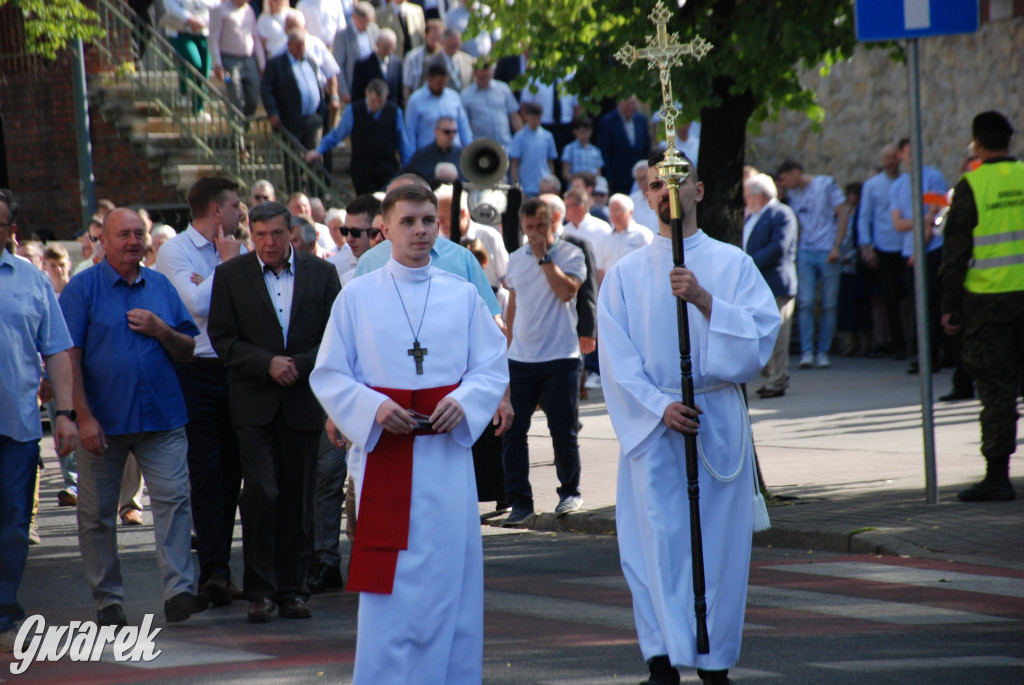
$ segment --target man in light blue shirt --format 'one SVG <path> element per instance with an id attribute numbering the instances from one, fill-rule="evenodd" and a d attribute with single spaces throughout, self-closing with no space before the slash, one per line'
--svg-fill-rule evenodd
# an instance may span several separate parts
<path id="1" fill-rule="evenodd" d="M 940 347 L 945 338 L 941 326 L 941 309 L 938 288 L 938 271 L 942 261 L 943 236 L 933 232 L 935 218 L 942 205 L 934 203 L 926 203 L 922 206 L 924 234 L 924 259 L 921 265 L 926 271 L 926 277 L 929 311 L 925 314 L 929 328 L 933 369 L 939 362 Z M 901 253 L 907 266 L 904 270 L 904 289 L 910 299 L 913 311 L 915 281 L 913 268 L 914 246 L 913 223 L 912 219 L 913 205 L 910 174 L 908 170 L 895 180 L 890 189 L 891 216 L 895 230 L 901 234 L 902 244 Z M 924 195 L 932 194 L 944 197 L 948 189 L 942 172 L 928 165 L 922 165 L 921 186 Z M 909 168 L 910 162 L 910 138 L 903 138 L 898 142 L 900 161 Z M 915 359 L 909 363 L 908 373 L 918 373 L 920 363 Z M 917 349 L 916 339 L 909 347 L 908 353 L 915 353 Z"/>
<path id="2" fill-rule="evenodd" d="M 207 330 L 215 270 L 218 265 L 239 255 L 244 249 L 235 236 L 240 213 L 237 184 L 227 178 L 205 177 L 193 184 L 187 195 L 193 220 L 185 231 L 165 243 L 159 251 L 155 268 L 169 279 L 200 330 L 192 358 L 175 362 L 174 366 L 188 409 L 188 422 L 185 427 L 188 444 L 187 454 L 193 519 L 197 537 L 196 550 L 199 563 L 199 586 L 217 607 L 231 602 L 231 571 L 229 563 L 237 503 L 242 477 L 237 437 L 230 428 L 227 370 L 212 347 Z"/>
<path id="3" fill-rule="evenodd" d="M 474 83 L 462 91 L 462 102 L 467 114 L 475 138 L 489 138 L 498 142 L 506 150 L 511 144 L 513 132 L 520 130 L 523 124 L 519 111 L 519 104 L 508 85 L 493 79 L 493 65 L 484 60 L 479 60 L 474 71 Z"/>
<path id="4" fill-rule="evenodd" d="M 891 188 L 899 176 L 900 158 L 896 145 L 890 144 L 882 148 L 881 161 L 882 171 L 864 182 L 857 223 L 859 232 L 858 240 L 864 262 L 877 269 L 878 284 L 889 327 L 892 353 L 896 358 L 903 359 L 906 353 L 899 302 L 904 298 L 903 273 L 907 261 L 901 253 L 903 239 L 893 225 L 890 196 Z"/>
<path id="5" fill-rule="evenodd" d="M 443 60 L 435 60 L 428 66 L 426 84 L 412 94 L 406 106 L 406 127 L 408 135 L 418 149 L 434 142 L 434 128 L 437 120 L 443 116 L 453 119 L 457 123 L 458 133 L 453 143 L 464 148 L 474 139 L 469 120 L 460 95 L 446 86 L 449 74 L 448 69 Z"/>
<path id="6" fill-rule="evenodd" d="M 786 190 L 786 200 L 797 216 L 800 226 L 797 260 L 798 280 L 798 294 L 797 299 L 801 349 L 800 368 L 831 366 L 828 354 L 834 335 L 840 275 L 840 247 L 846 232 L 848 213 L 844 194 L 831 176 L 812 176 L 806 173 L 799 162 L 787 160 L 778 169 L 778 185 Z M 816 289 L 821 285 L 821 316 L 816 346 L 814 333 Z"/>
<path id="7" fill-rule="evenodd" d="M 41 435 L 37 394 L 42 372 L 40 357 L 45 361 L 58 408 L 53 429 L 58 455 L 69 454 L 78 435 L 72 405 L 72 382 L 70 358 L 67 350 L 73 346 L 52 286 L 45 274 L 29 262 L 12 254 L 7 248 L 16 230 L 18 203 L 11 191 L 0 188 L 0 293 L 0 343 L 4 352 L 0 358 L 0 440 L 0 550 L 0 651 L 12 649 L 16 635 L 15 622 L 25 615 L 17 600 L 17 590 L 24 572 L 28 551 L 28 535 Z"/>

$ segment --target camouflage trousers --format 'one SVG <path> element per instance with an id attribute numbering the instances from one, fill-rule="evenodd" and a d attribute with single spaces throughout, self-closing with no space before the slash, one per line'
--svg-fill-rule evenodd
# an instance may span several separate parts
<path id="1" fill-rule="evenodd" d="M 1006 463 L 1016 447 L 1016 426 L 1019 415 L 1016 408 L 1016 402 L 1024 376 L 1024 321 L 992 322 L 973 327 L 964 335 L 961 356 L 964 368 L 975 380 L 979 399 L 983 407 L 980 416 L 982 440 L 981 452 L 992 465 Z"/>

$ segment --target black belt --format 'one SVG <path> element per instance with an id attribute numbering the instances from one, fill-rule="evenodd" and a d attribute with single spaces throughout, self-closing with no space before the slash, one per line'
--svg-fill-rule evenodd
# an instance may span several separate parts
<path id="1" fill-rule="evenodd" d="M 212 358 L 208 357 L 193 357 L 180 363 L 185 363 L 206 366 L 212 366 L 223 367 L 224 365 L 220 359 L 216 357 Z"/>

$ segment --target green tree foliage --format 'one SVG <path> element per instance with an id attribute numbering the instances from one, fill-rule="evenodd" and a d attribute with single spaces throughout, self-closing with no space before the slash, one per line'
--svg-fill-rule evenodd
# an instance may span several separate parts
<path id="1" fill-rule="evenodd" d="M 702 120 L 699 172 L 709 194 L 699 208 L 701 225 L 714 236 L 737 243 L 742 223 L 742 197 L 741 180 L 746 133 L 786 109 L 804 112 L 817 123 L 825 117 L 814 93 L 799 81 L 799 74 L 816 66 L 826 72 L 832 64 L 849 56 L 855 46 L 852 0 L 690 0 L 680 9 L 675 0 L 664 0 L 673 15 L 668 27 L 684 44 L 699 35 L 715 46 L 700 62 L 687 58 L 672 73 L 673 94 L 683 107 L 681 121 Z M 624 42 L 641 48 L 656 30 L 649 17 L 656 0 L 516 0 L 493 3 L 492 23 L 501 27 L 502 35 L 493 54 L 517 54 L 524 45 L 530 49 L 530 74 L 548 82 L 575 69 L 575 76 L 568 87 L 594 104 L 605 98 L 619 99 L 633 93 L 657 110 L 661 99 L 657 72 L 638 62 L 629 69 L 612 58 Z"/>
<path id="2" fill-rule="evenodd" d="M 0 8 L 8 4 L 20 9 L 24 19 L 25 45 L 26 52 L 53 60 L 70 41 L 80 38 L 84 41 L 88 41 L 102 34 L 98 22 L 98 15 L 79 0 L 0 0 Z"/>

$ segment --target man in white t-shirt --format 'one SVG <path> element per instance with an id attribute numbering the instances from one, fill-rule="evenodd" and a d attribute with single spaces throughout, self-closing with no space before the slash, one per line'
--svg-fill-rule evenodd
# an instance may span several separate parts
<path id="1" fill-rule="evenodd" d="M 531 198 L 524 202 L 520 211 L 521 226 L 528 242 L 510 255 L 506 283 L 510 293 L 506 324 L 509 346 L 510 395 L 515 417 L 503 440 L 502 458 L 506 476 L 505 488 L 512 510 L 504 525 L 513 526 L 525 523 L 535 515 L 529 476 L 529 453 L 527 441 L 532 415 L 542 396 L 553 442 L 556 471 L 559 481 L 559 502 L 554 515 L 562 516 L 581 507 L 582 501 L 579 490 L 580 464 L 577 434 L 579 397 L 580 351 L 576 328 L 577 319 L 575 299 L 581 283 L 587 275 L 583 252 L 578 247 L 556 237 L 549 206 L 541 198 Z"/>

